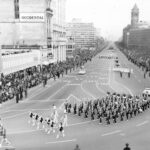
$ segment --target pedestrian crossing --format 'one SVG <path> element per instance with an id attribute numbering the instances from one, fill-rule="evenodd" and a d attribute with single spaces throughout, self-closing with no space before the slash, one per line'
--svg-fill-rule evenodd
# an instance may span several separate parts
<path id="1" fill-rule="evenodd" d="M 108 77 L 104 76 L 106 77 L 100 77 L 97 75 L 88 75 L 84 78 L 82 78 L 82 77 L 74 79 L 75 80 L 70 80 L 70 78 L 66 78 L 62 79 L 63 82 L 67 82 L 67 83 L 71 84 L 77 81 L 81 81 L 85 83 L 97 83 L 97 82 L 102 85 L 108 85 Z"/>

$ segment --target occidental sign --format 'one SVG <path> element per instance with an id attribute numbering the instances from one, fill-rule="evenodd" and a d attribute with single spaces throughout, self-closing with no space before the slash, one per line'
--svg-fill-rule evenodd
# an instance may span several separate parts
<path id="1" fill-rule="evenodd" d="M 23 22 L 44 22 L 45 18 L 44 20 L 44 13 L 20 13 L 20 21 Z"/>

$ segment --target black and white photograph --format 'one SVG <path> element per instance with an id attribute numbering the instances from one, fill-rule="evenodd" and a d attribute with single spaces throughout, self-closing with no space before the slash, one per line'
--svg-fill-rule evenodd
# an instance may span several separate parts
<path id="1" fill-rule="evenodd" d="M 150 0 L 0 0 L 0 150 L 150 150 Z"/>

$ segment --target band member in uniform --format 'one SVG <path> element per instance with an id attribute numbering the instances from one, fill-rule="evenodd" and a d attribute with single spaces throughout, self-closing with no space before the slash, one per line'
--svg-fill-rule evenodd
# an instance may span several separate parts
<path id="1" fill-rule="evenodd" d="M 103 123 L 102 122 L 102 112 L 100 111 L 98 115 L 99 115 L 99 124 Z"/>
<path id="2" fill-rule="evenodd" d="M 58 134 L 57 134 L 56 138 L 60 138 L 59 137 L 61 134 L 63 138 L 65 136 L 64 131 L 63 123 L 61 122 L 60 122 L 58 130 Z"/>
<path id="3" fill-rule="evenodd" d="M 39 116 L 37 124 L 37 131 L 39 129 L 43 122 L 43 117 L 41 116 Z"/>
<path id="4" fill-rule="evenodd" d="M 68 105 L 67 99 L 64 104 L 64 106 L 67 113 Z"/>
<path id="5" fill-rule="evenodd" d="M 37 126 L 38 124 L 39 115 L 37 113 L 35 116 L 35 122 Z"/>
<path id="6" fill-rule="evenodd" d="M 44 128 L 46 133 L 48 130 L 48 124 L 47 123 L 49 119 L 49 117 L 45 118 L 45 119 L 43 123 L 43 130 Z"/>
<path id="7" fill-rule="evenodd" d="M 62 123 L 63 121 L 63 126 L 68 126 L 68 118 L 66 110 L 64 110 L 64 114 L 62 120 L 63 120 Z"/>
<path id="8" fill-rule="evenodd" d="M 94 120 L 94 110 L 91 110 L 91 120 Z"/>
<path id="9" fill-rule="evenodd" d="M 74 114 L 77 114 L 77 104 L 75 104 L 73 110 L 74 108 Z"/>
<path id="10" fill-rule="evenodd" d="M 33 117 L 35 115 L 31 112 L 29 112 L 29 118 L 28 123 L 30 123 L 28 124 L 33 123 Z"/>
<path id="11" fill-rule="evenodd" d="M 85 118 L 88 118 L 88 108 L 85 108 L 84 112 L 85 114 Z"/>
<path id="12" fill-rule="evenodd" d="M 9 140 L 8 142 L 8 139 L 6 137 L 6 129 L 4 127 L 2 130 L 2 139 L 0 145 L 1 147 L 4 142 L 9 145 L 11 144 Z"/>
<path id="13" fill-rule="evenodd" d="M 36 119 L 35 119 L 37 115 L 36 113 L 32 115 L 34 116 L 31 118 L 33 118 L 32 121 L 32 126 L 35 126 L 36 122 Z"/>
<path id="14" fill-rule="evenodd" d="M 51 120 L 50 117 L 47 121 L 47 134 L 50 134 L 50 130 L 51 126 L 50 128 L 51 123 L 50 125 L 51 121 Z"/>
<path id="15" fill-rule="evenodd" d="M 55 124 L 54 120 L 50 120 L 50 127 L 48 133 L 49 135 L 51 132 L 55 133 L 55 129 L 54 128 Z"/>

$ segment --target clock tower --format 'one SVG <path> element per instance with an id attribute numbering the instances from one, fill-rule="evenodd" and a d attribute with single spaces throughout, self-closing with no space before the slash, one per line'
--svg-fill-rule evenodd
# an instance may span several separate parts
<path id="1" fill-rule="evenodd" d="M 133 27 L 137 27 L 137 25 L 139 21 L 139 9 L 136 4 L 135 4 L 132 10 L 131 15 L 131 26 Z"/>

